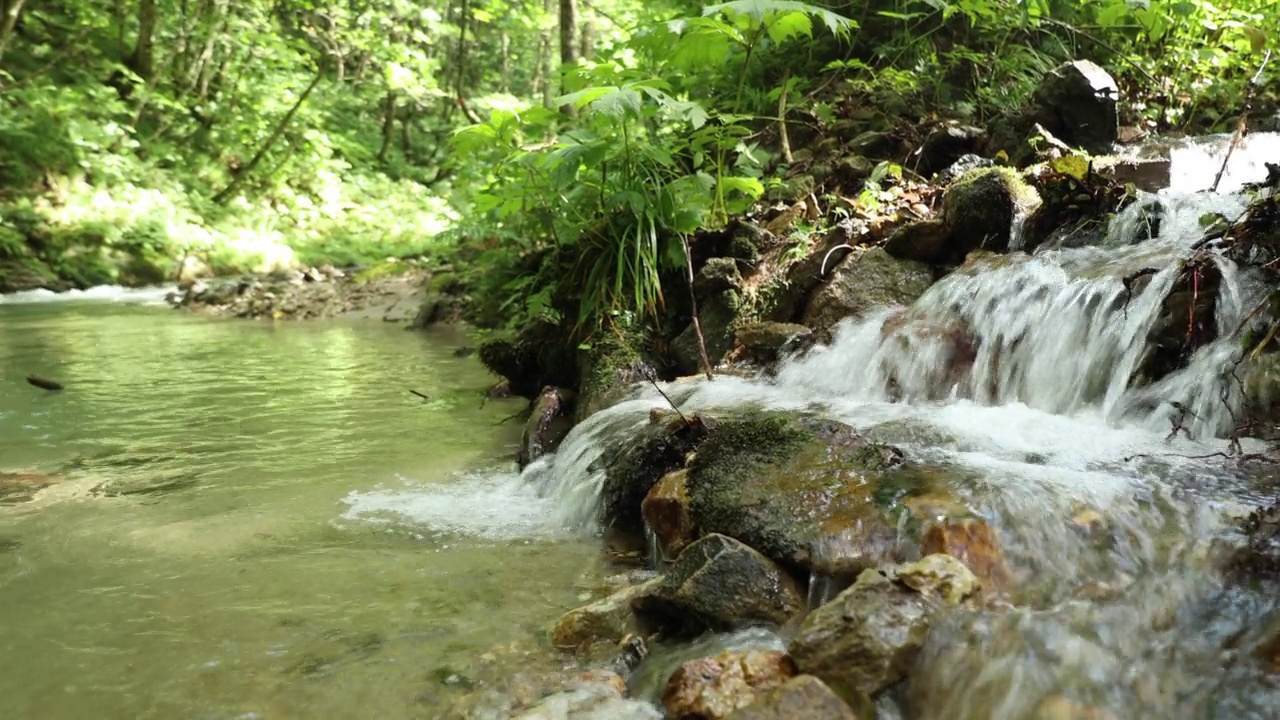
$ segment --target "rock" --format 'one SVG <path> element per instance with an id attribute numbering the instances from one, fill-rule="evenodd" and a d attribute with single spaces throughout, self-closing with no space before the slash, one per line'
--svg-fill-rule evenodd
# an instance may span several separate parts
<path id="1" fill-rule="evenodd" d="M 1131 184 L 1139 190 L 1155 193 L 1169 187 L 1171 180 L 1171 159 L 1167 157 L 1136 158 L 1132 157 L 1112 157 L 1095 159 L 1094 171 L 1104 178 L 1120 185 Z"/>
<path id="2" fill-rule="evenodd" d="M 580 370 L 577 384 L 579 395 L 575 406 L 574 423 L 580 422 L 587 417 L 614 404 L 624 398 L 631 390 L 633 385 L 657 374 L 641 354 L 640 349 L 643 345 L 643 338 L 627 334 L 604 333 L 589 349 L 581 350 L 576 359 Z"/>
<path id="3" fill-rule="evenodd" d="M 549 634 L 552 644 L 561 650 L 576 651 L 587 649 L 596 642 L 620 642 L 630 634 L 642 630 L 641 625 L 635 611 L 636 602 L 658 591 L 664 581 L 660 577 L 619 591 L 607 597 L 582 607 L 567 612 L 556 621 Z"/>
<path id="4" fill-rule="evenodd" d="M 699 296 L 716 294 L 728 290 L 739 290 L 742 286 L 742 278 L 739 272 L 736 259 L 728 257 L 716 257 L 708 260 L 698 272 L 694 280 L 694 290 Z"/>
<path id="5" fill-rule="evenodd" d="M 634 436 L 623 439 L 615 451 L 606 453 L 603 457 L 605 476 L 602 485 L 602 525 L 638 535 L 643 531 L 642 503 L 652 488 L 661 478 L 685 465 L 687 454 L 695 450 L 706 435 L 708 422 L 700 416 L 692 416 L 688 425 L 676 414 L 659 423 L 646 425 Z"/>
<path id="6" fill-rule="evenodd" d="M 922 263 L 894 258 L 881 248 L 873 248 L 856 255 L 851 255 L 830 271 L 830 276 L 810 299 L 802 317 L 801 323 L 818 331 L 829 331 L 839 321 L 847 317 L 858 318 L 877 308 L 894 305 L 908 305 L 921 296 L 933 282 L 933 272 Z"/>
<path id="7" fill-rule="evenodd" d="M 927 556 L 937 553 L 953 557 L 963 563 L 981 581 L 984 591 L 1003 593 L 1010 589 L 1012 574 L 994 530 L 985 521 L 975 518 L 948 518 L 928 526 L 921 539 L 921 553 Z"/>
<path id="8" fill-rule="evenodd" d="M 730 720 L 875 720 L 876 715 L 870 700 L 864 696 L 858 706 L 865 708 L 864 712 L 856 712 L 820 680 L 812 675 L 800 675 L 789 680 L 752 703 L 728 716 Z"/>
<path id="9" fill-rule="evenodd" d="M 1034 100 L 1036 118 L 1046 129 L 1065 142 L 1078 146 L 1091 153 L 1103 154 L 1109 152 L 1117 139 L 1119 126 L 1117 108 L 1119 92 L 1116 82 L 1104 69 L 1092 62 L 1083 60 L 1065 63 L 1046 74 L 1035 91 Z"/>
<path id="10" fill-rule="evenodd" d="M 846 424 L 801 413 L 761 411 L 722 420 L 702 443 L 689 467 L 687 483 L 693 520 L 702 532 L 724 534 L 742 541 L 801 576 L 810 572 L 813 543 L 855 529 L 868 538 L 895 537 L 901 498 L 929 489 L 930 476 L 913 466 L 905 465 L 900 450 L 868 441 Z"/>
<path id="11" fill-rule="evenodd" d="M 852 251 L 849 247 L 867 239 L 865 231 L 861 231 L 852 220 L 846 219 L 839 222 L 827 232 L 813 250 L 803 258 L 793 263 L 786 269 L 783 281 L 779 284 L 766 312 L 766 319 L 774 321 L 791 322 L 801 315 L 807 300 L 823 279 L 833 268 L 850 255 Z"/>
<path id="12" fill-rule="evenodd" d="M 800 672 L 818 677 L 845 699 L 872 696 L 905 678 L 922 648 L 928 629 L 945 605 L 944 596 L 953 596 L 967 585 L 977 586 L 977 580 L 958 562 L 948 556 L 930 556 L 947 559 L 908 569 L 903 579 L 925 588 L 925 594 L 874 571 L 865 571 L 854 585 L 808 615 L 790 644 L 789 650 Z"/>
<path id="13" fill-rule="evenodd" d="M 765 365 L 775 364 L 787 352 L 805 347 L 812 342 L 813 332 L 806 326 L 794 323 L 784 323 L 768 321 L 746 323 L 735 330 L 735 340 L 739 347 L 741 359 Z"/>
<path id="14" fill-rule="evenodd" d="M 837 160 L 834 168 L 835 172 L 835 177 L 841 186 L 851 191 L 859 189 L 863 186 L 863 182 L 872 174 L 876 166 L 876 162 L 860 155 L 848 155 Z"/>
<path id="15" fill-rule="evenodd" d="M 1040 204 L 1039 195 L 1015 171 L 1001 166 L 975 170 L 962 176 L 948 187 L 944 196 L 942 217 L 950 231 L 950 238 L 939 261 L 958 264 L 970 252 L 980 249 L 1001 253 L 1009 251 L 1013 224 L 1016 218 L 1029 216 Z"/>
<path id="16" fill-rule="evenodd" d="M 1116 720 L 1116 716 L 1106 709 L 1085 705 L 1069 699 L 1061 695 L 1050 695 L 1040 702 L 1035 711 L 1034 720 Z"/>
<path id="17" fill-rule="evenodd" d="M 927 176 L 942 171 L 951 166 L 964 156 L 983 153 L 988 140 L 987 132 L 980 128 L 969 126 L 947 125 L 934 130 L 928 135 L 921 148 L 916 169 L 919 174 Z"/>
<path id="18" fill-rule="evenodd" d="M 915 562 L 902 565 L 893 569 L 892 574 L 894 579 L 927 597 L 938 597 L 949 605 L 956 605 L 976 594 L 981 587 L 981 583 L 973 573 L 955 557 L 945 554 L 930 554 Z"/>
<path id="19" fill-rule="evenodd" d="M 0 505 L 7 504 L 13 504 L 30 501 L 40 490 L 57 483 L 59 479 L 55 476 L 40 473 L 22 472 L 0 472 Z"/>
<path id="20" fill-rule="evenodd" d="M 533 402 L 531 414 L 526 423 L 522 436 L 517 461 L 521 469 L 545 454 L 554 452 L 572 427 L 572 411 L 575 394 L 570 390 L 548 386 L 544 388 Z"/>
<path id="21" fill-rule="evenodd" d="M 688 473 L 685 468 L 666 475 L 653 486 L 642 503 L 641 512 L 647 527 L 654 533 L 664 557 L 673 560 L 696 536 L 696 530 L 692 519 L 686 482 Z"/>
<path id="22" fill-rule="evenodd" d="M 948 260 L 949 252 L 950 228 L 940 219 L 931 219 L 903 225 L 894 230 L 885 243 L 884 250 L 891 256 L 898 259 L 929 263 L 940 263 Z"/>
<path id="23" fill-rule="evenodd" d="M 970 153 L 961 156 L 952 164 L 937 173 L 935 181 L 944 185 L 950 184 L 963 175 L 975 169 L 994 167 L 994 161 L 975 154 Z"/>
<path id="24" fill-rule="evenodd" d="M 623 698 L 620 689 L 612 682 L 589 682 L 575 688 L 559 692 L 542 699 L 530 708 L 510 716 L 510 720 L 662 720 L 662 714 L 650 704 Z"/>
<path id="25" fill-rule="evenodd" d="M 724 720 L 735 711 L 752 703 L 757 696 L 778 686 L 796 674 L 794 664 L 784 652 L 750 650 L 743 652 L 726 652 L 712 658 L 703 658 L 683 663 L 668 680 L 662 700 L 667 720 Z"/>
<path id="26" fill-rule="evenodd" d="M 713 367 L 718 366 L 732 347 L 734 326 L 742 306 L 742 296 L 735 290 L 726 290 L 704 298 L 700 296 L 698 310 L 700 327 L 708 358 Z M 672 341 L 671 347 L 680 371 L 690 373 L 700 370 L 702 364 L 693 321 Z"/>
<path id="27" fill-rule="evenodd" d="M 710 534 L 689 545 L 668 569 L 657 591 L 638 600 L 640 612 L 651 613 L 697 630 L 708 629 L 719 631 L 759 626 L 782 626 L 804 610 L 803 593 L 795 580 L 773 562 L 745 544 L 724 535 Z"/>
<path id="28" fill-rule="evenodd" d="M 877 160 L 900 160 L 908 150 L 902 142 L 889 133 L 874 131 L 867 131 L 861 133 L 848 142 L 845 148 L 847 152 Z"/>

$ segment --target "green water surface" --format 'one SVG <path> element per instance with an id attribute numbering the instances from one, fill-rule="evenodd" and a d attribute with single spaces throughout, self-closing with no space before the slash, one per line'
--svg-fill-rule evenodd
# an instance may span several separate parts
<path id="1" fill-rule="evenodd" d="M 344 519 L 348 496 L 386 487 L 423 491 L 469 481 L 467 472 L 507 466 L 519 434 L 518 422 L 498 423 L 520 409 L 520 401 L 481 401 L 490 378 L 475 359 L 453 357 L 466 338 L 454 333 L 408 333 L 399 325 L 368 321 L 285 323 L 210 320 L 159 307 L 99 302 L 0 305 L 0 472 L 32 471 L 56 474 L 60 481 L 28 502 L 0 505 L 0 714 L 5 720 L 83 718 L 446 718 L 459 693 L 477 689 L 470 673 L 483 656 L 491 679 L 518 670 L 524 649 L 539 649 L 547 623 L 577 602 L 583 581 L 602 572 L 598 546 L 587 539 L 483 539 L 406 522 L 377 523 Z M 67 389 L 49 394 L 25 384 L 27 372 L 55 378 Z M 406 392 L 410 387 L 431 396 L 426 402 Z"/>

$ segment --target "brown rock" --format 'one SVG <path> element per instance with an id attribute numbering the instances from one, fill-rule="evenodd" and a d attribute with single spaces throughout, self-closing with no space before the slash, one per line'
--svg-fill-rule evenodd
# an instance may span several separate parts
<path id="1" fill-rule="evenodd" d="M 875 712 L 870 700 L 863 695 L 858 705 L 864 710 L 856 712 L 819 679 L 809 675 L 800 675 L 789 680 L 754 702 L 729 716 L 729 720 L 874 720 Z"/>
<path id="2" fill-rule="evenodd" d="M 682 469 L 666 475 L 651 488 L 641 505 L 641 512 L 646 524 L 654 533 L 665 558 L 674 559 L 680 554 L 681 550 L 697 537 L 690 510 L 690 501 L 687 488 L 688 469 Z"/>
<path id="3" fill-rule="evenodd" d="M 1003 593 L 1008 591 L 1012 581 L 1011 572 L 994 530 L 985 521 L 975 518 L 949 519 L 934 523 L 923 534 L 921 552 L 925 555 L 941 553 L 954 557 L 962 562 L 977 577 L 988 592 Z"/>
<path id="4" fill-rule="evenodd" d="M 594 643 L 600 641 L 617 642 L 638 629 L 639 624 L 634 609 L 634 603 L 657 590 L 663 582 L 662 578 L 655 578 L 647 582 L 624 589 L 596 602 L 570 611 L 559 618 L 550 631 L 552 644 L 563 650 L 579 650 L 588 648 Z"/>
<path id="5" fill-rule="evenodd" d="M 669 679 L 663 695 L 663 705 L 670 720 L 723 720 L 736 710 L 750 704 L 758 695 L 778 686 L 796 674 L 794 664 L 784 652 L 751 650 L 743 652 L 729 651 L 713 658 L 703 658 L 683 663 Z"/>
<path id="6" fill-rule="evenodd" d="M 572 412 L 576 393 L 570 390 L 548 386 L 542 389 L 539 395 L 534 401 L 531 414 L 523 431 L 518 459 L 518 464 L 522 468 L 545 454 L 554 452 L 572 427 Z"/>
<path id="7" fill-rule="evenodd" d="M 31 500 L 37 492 L 58 482 L 59 478 L 41 473 L 17 472 L 0 472 L 0 504 L 12 504 Z"/>
<path id="8" fill-rule="evenodd" d="M 1034 716 L 1035 720 L 1116 720 L 1116 716 L 1108 710 L 1082 704 L 1069 699 L 1061 695 L 1052 695 L 1045 698 L 1039 705 Z"/>

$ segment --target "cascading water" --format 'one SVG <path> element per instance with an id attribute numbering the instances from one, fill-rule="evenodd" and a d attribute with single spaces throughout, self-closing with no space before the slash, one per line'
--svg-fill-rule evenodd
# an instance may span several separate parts
<path id="1" fill-rule="evenodd" d="M 1224 450 L 1241 394 L 1231 375 L 1251 312 L 1264 290 L 1250 272 L 1200 245 L 1205 215 L 1237 218 L 1245 208 L 1240 196 L 1174 191 L 1144 197 L 1118 216 L 1101 239 L 1062 238 L 1033 252 L 977 258 L 941 280 L 909 308 L 889 308 L 840 324 L 830 344 L 784 362 L 773 379 L 688 379 L 663 388 L 685 413 L 745 406 L 815 409 L 902 448 L 908 456 L 957 468 L 954 493 L 996 530 L 1014 573 L 1013 610 L 958 614 L 932 631 L 923 660 L 900 697 L 907 717 L 925 720 L 1017 720 L 1046 717 L 1265 717 L 1278 698 L 1243 670 L 1220 662 L 1225 637 L 1244 644 L 1251 626 L 1278 612 L 1275 601 L 1236 590 L 1229 598 L 1208 571 L 1211 544 L 1256 497 L 1223 460 L 1206 458 Z M 667 402 L 649 387 L 638 387 L 634 398 L 597 414 L 573 431 L 558 453 L 526 469 L 525 480 L 556 501 L 560 526 L 594 527 L 605 460 L 645 423 L 648 411 Z M 1175 366 L 1152 370 L 1159 334 L 1190 333 L 1197 317 L 1174 314 L 1173 294 L 1190 291 L 1192 304 L 1211 297 L 1214 334 Z M 821 604 L 849 581 L 837 572 L 811 578 L 810 604 Z M 1194 264 L 1217 282 L 1181 288 Z"/>

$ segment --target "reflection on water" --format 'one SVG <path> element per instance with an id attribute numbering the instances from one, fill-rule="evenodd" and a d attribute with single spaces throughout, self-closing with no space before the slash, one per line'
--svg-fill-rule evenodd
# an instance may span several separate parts
<path id="1" fill-rule="evenodd" d="M 437 718 L 477 678 L 507 676 L 503 663 L 528 665 L 522 654 L 542 643 L 543 627 L 577 600 L 578 586 L 599 571 L 596 543 L 538 530 L 537 508 L 471 502 L 489 481 L 465 471 L 506 461 L 519 434 L 515 423 L 498 424 L 520 407 L 516 401 L 481 403 L 488 376 L 475 361 L 452 357 L 463 336 L 411 333 L 380 323 L 265 324 L 197 319 L 157 307 L 96 302 L 7 303 L 0 307 L 0 471 L 48 471 L 64 477 L 29 503 L 0 507 L 0 690 L 5 718 Z M 476 531 L 505 524 L 511 517 L 525 517 L 523 539 Z M 67 390 L 48 394 L 24 383 L 28 372 L 58 379 Z"/>

